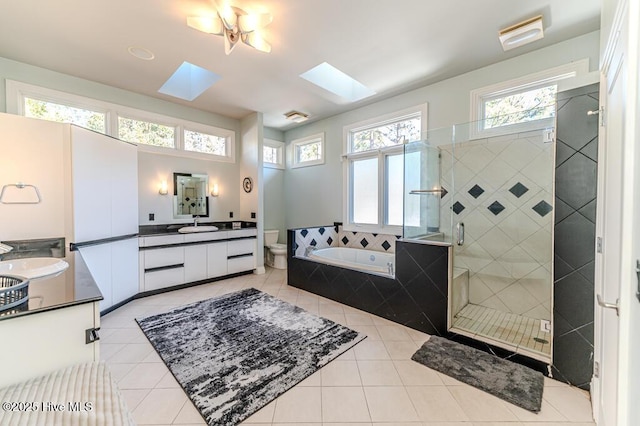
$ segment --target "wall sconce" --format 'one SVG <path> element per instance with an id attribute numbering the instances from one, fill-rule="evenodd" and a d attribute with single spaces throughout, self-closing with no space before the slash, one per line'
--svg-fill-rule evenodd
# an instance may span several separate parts
<path id="1" fill-rule="evenodd" d="M 158 193 L 161 195 L 167 195 L 168 193 L 168 185 L 166 180 L 165 180 L 161 182 L 160 187 Z"/>
<path id="2" fill-rule="evenodd" d="M 211 196 L 216 197 L 220 196 L 219 195 L 219 185 L 216 183 L 214 183 L 212 188 L 211 195 Z"/>

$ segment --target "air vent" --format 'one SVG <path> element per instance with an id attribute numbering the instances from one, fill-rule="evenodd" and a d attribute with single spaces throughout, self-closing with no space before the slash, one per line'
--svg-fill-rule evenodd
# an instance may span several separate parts
<path id="1" fill-rule="evenodd" d="M 284 114 L 287 119 L 292 121 L 296 123 L 300 123 L 305 121 L 309 118 L 308 114 L 305 114 L 301 112 L 295 111 L 291 111 L 289 112 Z"/>

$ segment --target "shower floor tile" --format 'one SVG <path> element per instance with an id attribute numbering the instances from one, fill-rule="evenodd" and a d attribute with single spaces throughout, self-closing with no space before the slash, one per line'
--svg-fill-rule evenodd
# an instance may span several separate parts
<path id="1" fill-rule="evenodd" d="M 478 305 L 468 304 L 453 318 L 453 331 L 462 331 L 466 333 L 483 340 L 489 339 L 496 342 L 496 346 L 502 346 L 521 354 L 547 359 L 551 357 L 551 334 L 541 330 L 541 320 L 501 311 Z"/>

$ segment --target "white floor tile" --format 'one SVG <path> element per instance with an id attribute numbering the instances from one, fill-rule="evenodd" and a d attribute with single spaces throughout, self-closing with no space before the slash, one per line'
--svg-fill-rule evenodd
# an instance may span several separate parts
<path id="1" fill-rule="evenodd" d="M 383 361 L 377 360 L 359 360 L 357 362 L 363 386 L 401 386 L 403 385 L 399 375 L 392 361 L 390 360 Z"/>
<path id="2" fill-rule="evenodd" d="M 323 422 L 367 422 L 371 421 L 364 392 L 362 387 L 322 387 L 322 418 Z"/>
<path id="3" fill-rule="evenodd" d="M 187 398 L 182 389 L 152 389 L 149 393 L 136 408 L 133 412 L 134 419 L 138 425 L 149 424 L 170 424 L 176 418 L 183 406 Z"/>
<path id="4" fill-rule="evenodd" d="M 416 421 L 420 420 L 404 387 L 400 386 L 396 387 L 389 387 L 384 386 L 380 387 L 365 387 L 364 389 L 372 421 L 381 422 L 395 422 Z"/>
<path id="5" fill-rule="evenodd" d="M 321 382 L 322 386 L 361 386 L 362 384 L 357 361 L 350 361 L 334 360 L 320 370 L 321 376 Z"/>
<path id="6" fill-rule="evenodd" d="M 162 424 L 203 425 L 203 420 L 141 331 L 133 318 L 164 312 L 191 302 L 250 287 L 259 288 L 271 294 L 281 295 L 311 312 L 338 322 L 367 335 L 366 339 L 294 387 L 242 423 L 248 425 L 283 426 L 410 426 L 593 426 L 590 403 L 586 394 L 563 383 L 546 378 L 542 410 L 538 415 L 528 412 L 410 360 L 411 356 L 429 336 L 390 321 L 286 285 L 286 271 L 278 271 L 268 268 L 265 275 L 249 275 L 136 300 L 102 318 L 101 359 L 106 361 L 120 389 L 138 424 Z"/>
<path id="7" fill-rule="evenodd" d="M 317 387 L 294 387 L 277 398 L 273 420 L 275 422 L 294 423 L 303 422 L 322 422 L 321 409 L 321 388 Z"/>

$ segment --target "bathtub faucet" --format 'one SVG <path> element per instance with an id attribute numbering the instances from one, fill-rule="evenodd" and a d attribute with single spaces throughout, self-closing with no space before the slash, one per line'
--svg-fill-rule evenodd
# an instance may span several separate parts
<path id="1" fill-rule="evenodd" d="M 387 264 L 388 270 L 389 275 L 394 275 L 394 266 L 392 262 L 388 262 Z"/>
<path id="2" fill-rule="evenodd" d="M 307 246 L 305 249 L 305 257 L 308 257 L 310 253 L 317 249 L 316 248 L 315 246 Z"/>

